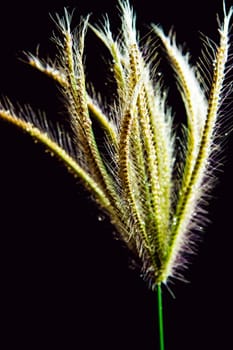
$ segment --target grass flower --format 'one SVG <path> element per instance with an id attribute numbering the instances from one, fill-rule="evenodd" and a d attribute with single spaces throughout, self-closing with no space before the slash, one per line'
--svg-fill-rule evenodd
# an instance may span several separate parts
<path id="1" fill-rule="evenodd" d="M 159 74 L 159 58 L 156 49 L 151 49 L 151 55 L 145 56 L 141 46 L 136 28 L 136 18 L 127 0 L 119 3 L 122 23 L 121 33 L 116 39 L 111 30 L 108 17 L 102 26 L 94 26 L 89 23 L 89 18 L 83 19 L 77 30 L 71 31 L 71 15 L 65 10 L 64 17 L 56 16 L 55 21 L 60 35 L 53 38 L 59 51 L 55 63 L 44 61 L 31 54 L 27 54 L 29 64 L 52 78 L 58 85 L 63 96 L 68 113 L 72 132 L 69 136 L 60 128 L 51 128 L 45 117 L 36 117 L 29 109 L 18 111 L 8 102 L 0 107 L 0 117 L 31 135 L 33 139 L 42 143 L 49 151 L 60 159 L 72 174 L 79 179 L 105 213 L 109 216 L 121 239 L 140 263 L 143 276 L 151 288 L 159 290 L 158 299 L 161 311 L 161 283 L 167 284 L 171 278 L 182 278 L 186 262 L 185 258 L 192 250 L 192 245 L 198 230 L 202 230 L 206 220 L 205 199 L 214 182 L 215 158 L 218 151 L 218 136 L 225 121 L 223 102 L 229 90 L 225 80 L 229 72 L 229 30 L 233 7 L 227 12 L 224 6 L 224 19 L 219 25 L 219 44 L 214 44 L 208 39 L 204 40 L 205 52 L 202 59 L 196 66 L 191 65 L 189 56 L 178 47 L 174 34 L 166 35 L 161 27 L 152 24 L 151 31 L 165 51 L 171 66 L 184 107 L 187 123 L 181 126 L 182 140 L 178 144 L 172 109 L 168 106 L 167 91 Z M 89 91 L 84 66 L 85 33 L 89 27 L 108 49 L 111 56 L 111 70 L 115 81 L 116 97 L 111 107 L 103 107 Z M 102 144 L 97 140 L 93 126 L 94 118 L 104 134 Z M 160 313 L 160 325 L 162 325 L 162 311 Z M 161 350 L 165 346 L 161 341 Z M 211 62 L 208 55 L 213 55 Z"/>

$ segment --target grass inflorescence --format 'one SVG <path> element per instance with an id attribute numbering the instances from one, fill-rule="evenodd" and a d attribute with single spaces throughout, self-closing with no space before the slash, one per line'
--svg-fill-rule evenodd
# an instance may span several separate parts
<path id="1" fill-rule="evenodd" d="M 74 176 L 78 178 L 115 225 L 120 237 L 140 263 L 143 276 L 152 289 L 172 278 L 181 278 L 186 262 L 183 253 L 189 253 L 191 244 L 199 227 L 203 227 L 205 220 L 204 198 L 214 183 L 213 175 L 215 165 L 212 160 L 218 151 L 216 145 L 221 126 L 224 122 L 223 101 L 227 93 L 226 77 L 229 73 L 229 39 L 230 21 L 233 11 L 233 7 L 227 12 L 224 7 L 224 18 L 222 24 L 219 23 L 219 43 L 214 45 L 207 38 L 204 44 L 206 49 L 214 55 L 212 63 L 206 54 L 195 66 L 190 63 L 189 53 L 185 54 L 177 44 L 173 33 L 166 35 L 161 27 L 153 24 L 151 31 L 165 51 L 169 62 L 174 72 L 174 77 L 185 109 L 187 124 L 181 126 L 182 134 L 181 146 L 177 144 L 172 109 L 168 106 L 167 89 L 164 85 L 159 69 L 159 52 L 154 47 L 148 54 L 148 47 L 144 50 L 136 29 L 136 17 L 128 1 L 120 1 L 119 5 L 122 24 L 121 33 L 115 39 L 107 16 L 102 26 L 91 25 L 88 17 L 82 20 L 76 30 L 71 29 L 72 16 L 65 9 L 63 18 L 57 15 L 54 19 L 59 33 L 53 39 L 58 51 L 55 63 L 45 61 L 31 54 L 26 54 L 29 64 L 50 77 L 58 84 L 70 119 L 72 134 L 67 135 L 59 129 L 54 132 L 48 125 L 45 116 L 36 118 L 33 112 L 26 110 L 17 111 L 10 103 L 1 104 L 0 117 L 29 134 L 60 159 Z M 85 34 L 88 29 L 93 31 L 108 49 L 112 59 L 110 63 L 116 89 L 113 106 L 103 106 L 90 91 L 84 66 Z M 104 135 L 103 141 L 104 147 L 97 140 L 93 124 L 93 117 L 99 125 Z M 178 154 L 177 148 L 182 148 L 182 154 Z"/>

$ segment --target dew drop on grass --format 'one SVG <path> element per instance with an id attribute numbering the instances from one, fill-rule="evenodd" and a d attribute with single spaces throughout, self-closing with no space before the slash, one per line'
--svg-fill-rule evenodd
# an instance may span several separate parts
<path id="1" fill-rule="evenodd" d="M 100 215 L 102 214 L 98 215 L 97 220 L 98 218 L 99 223 L 100 222 L 104 221 L 105 218 L 104 215 Z"/>

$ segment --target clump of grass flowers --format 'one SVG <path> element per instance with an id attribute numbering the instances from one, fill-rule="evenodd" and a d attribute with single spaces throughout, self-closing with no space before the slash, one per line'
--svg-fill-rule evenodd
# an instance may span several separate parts
<path id="1" fill-rule="evenodd" d="M 36 117 L 28 108 L 19 112 L 8 102 L 0 107 L 0 117 L 31 135 L 33 139 L 42 143 L 49 151 L 60 159 L 74 176 L 79 178 L 81 182 L 108 216 L 118 232 L 121 239 L 141 264 L 142 273 L 151 288 L 158 291 L 158 300 L 160 335 L 160 349 L 164 349 L 161 284 L 167 284 L 170 278 L 180 278 L 186 264 L 185 257 L 190 251 L 198 229 L 203 227 L 205 220 L 204 200 L 213 183 L 213 171 L 216 166 L 213 161 L 218 150 L 216 146 L 222 123 L 225 123 L 222 104 L 229 90 L 224 78 L 228 73 L 229 30 L 233 7 L 227 13 L 224 6 L 224 16 L 223 23 L 219 25 L 220 44 L 214 44 L 208 39 L 204 40 L 205 52 L 202 60 L 195 67 L 190 64 L 189 55 L 183 53 L 176 43 L 174 35 L 166 35 L 159 26 L 152 25 L 152 31 L 164 49 L 171 65 L 186 112 L 187 124 L 182 127 L 182 154 L 178 154 L 178 147 L 171 108 L 167 104 L 167 91 L 164 87 L 159 73 L 159 61 L 157 51 L 145 58 L 139 43 L 134 14 L 128 2 L 122 0 L 119 4 L 122 22 L 121 34 L 115 40 L 107 17 L 103 26 L 93 26 L 89 24 L 89 18 L 83 19 L 77 30 L 71 31 L 71 17 L 66 10 L 63 18 L 55 17 L 60 36 L 54 38 L 58 51 L 56 62 L 48 63 L 31 54 L 27 55 L 30 65 L 38 69 L 52 78 L 58 84 L 63 95 L 72 131 L 71 135 L 67 135 L 59 128 L 51 128 L 45 117 Z M 85 41 L 85 34 L 88 26 L 106 46 L 112 56 L 111 67 L 115 80 L 116 96 L 112 106 L 102 106 L 89 91 L 87 84 L 83 60 Z M 105 136 L 101 147 L 95 135 L 93 124 L 93 118 L 97 121 Z"/>

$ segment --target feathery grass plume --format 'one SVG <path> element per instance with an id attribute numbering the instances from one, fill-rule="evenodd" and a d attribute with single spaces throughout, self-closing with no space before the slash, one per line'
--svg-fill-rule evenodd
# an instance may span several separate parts
<path id="1" fill-rule="evenodd" d="M 45 117 L 37 117 L 29 110 L 16 111 L 10 103 L 0 106 L 0 117 L 31 135 L 33 139 L 39 141 L 62 161 L 72 174 L 78 177 L 100 206 L 106 212 L 117 229 L 122 240 L 140 261 L 143 275 L 153 289 L 173 277 L 179 278 L 185 263 L 182 253 L 189 252 L 196 226 L 203 226 L 203 198 L 212 185 L 212 174 L 214 165 L 210 162 L 216 151 L 215 145 L 217 132 L 221 133 L 221 126 L 223 122 L 222 102 L 226 92 L 225 77 L 228 72 L 229 30 L 233 7 L 227 13 L 224 7 L 224 21 L 219 26 L 220 42 L 214 46 L 210 46 L 210 41 L 206 40 L 205 47 L 214 53 L 213 73 L 211 79 L 203 74 L 207 69 L 200 63 L 195 67 L 190 64 L 189 55 L 183 53 L 176 43 L 174 35 L 166 35 L 159 26 L 152 25 L 152 33 L 159 38 L 171 65 L 186 112 L 187 124 L 184 128 L 182 144 L 184 154 L 182 159 L 176 157 L 176 146 L 172 112 L 167 105 L 167 92 L 158 76 L 158 52 L 149 60 L 143 54 L 136 29 L 136 19 L 128 1 L 119 1 L 122 22 L 121 35 L 115 39 L 107 17 L 103 26 L 94 26 L 89 24 L 89 18 L 83 19 L 77 30 L 71 31 L 71 15 L 65 10 L 63 19 L 56 15 L 55 20 L 59 34 L 53 38 L 58 50 L 56 61 L 47 63 L 34 55 L 28 54 L 29 64 L 52 78 L 59 86 L 65 101 L 65 106 L 69 114 L 72 128 L 72 135 L 66 135 L 59 129 L 49 127 Z M 83 59 L 85 44 L 85 34 L 89 26 L 106 46 L 112 57 L 112 71 L 116 83 L 117 97 L 111 110 L 102 107 L 88 91 Z M 104 147 L 98 143 L 92 126 L 94 117 L 105 134 Z"/>

